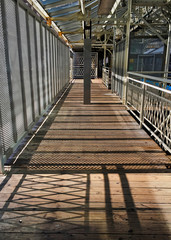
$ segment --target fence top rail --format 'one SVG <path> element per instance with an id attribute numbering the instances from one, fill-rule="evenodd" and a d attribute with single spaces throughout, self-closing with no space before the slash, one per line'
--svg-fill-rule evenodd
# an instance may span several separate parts
<path id="1" fill-rule="evenodd" d="M 137 73 L 133 72 L 128 72 L 129 75 L 131 75 L 144 78 L 147 79 L 153 80 L 159 82 L 167 83 L 171 84 L 171 80 L 158 77 L 148 75 L 144 74 Z"/>
<path id="2" fill-rule="evenodd" d="M 171 71 L 134 71 L 134 73 L 147 74 L 145 73 L 154 74 L 154 73 L 157 74 L 162 74 L 160 73 L 165 74 L 166 73 L 171 74 Z"/>
<path id="3" fill-rule="evenodd" d="M 133 78 L 129 77 L 127 78 L 130 80 L 141 84 L 152 88 L 166 93 L 171 94 L 171 91 L 169 90 L 164 89 L 153 85 L 149 84 L 145 82 L 142 82 Z"/>

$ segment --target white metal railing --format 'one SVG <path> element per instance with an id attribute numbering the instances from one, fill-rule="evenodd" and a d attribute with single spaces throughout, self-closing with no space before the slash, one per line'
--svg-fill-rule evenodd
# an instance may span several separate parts
<path id="1" fill-rule="evenodd" d="M 107 67 L 103 67 L 102 72 L 102 80 L 104 85 L 108 88 L 110 88 L 111 84 L 111 69 Z"/>
<path id="2" fill-rule="evenodd" d="M 145 74 L 146 75 L 147 74 L 151 76 L 163 77 L 165 74 L 167 77 L 167 79 L 171 79 L 171 72 L 170 71 L 164 72 L 166 71 L 134 71 L 134 73 Z"/>
<path id="3" fill-rule="evenodd" d="M 171 153 L 171 91 L 161 87 L 152 84 L 152 82 L 156 83 L 163 83 L 165 88 L 167 83 L 171 84 L 171 80 L 141 74 L 130 72 L 128 72 L 128 76 L 126 78 L 122 76 L 115 74 L 113 79 L 113 90 L 118 93 L 122 99 L 125 92 L 125 101 L 126 105 L 133 115 L 138 119 L 140 123 L 140 127 L 145 127 L 155 138 L 164 149 Z"/>

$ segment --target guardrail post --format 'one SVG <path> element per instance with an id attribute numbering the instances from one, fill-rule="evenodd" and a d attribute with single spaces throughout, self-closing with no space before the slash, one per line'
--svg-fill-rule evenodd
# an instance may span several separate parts
<path id="1" fill-rule="evenodd" d="M 144 121 L 144 109 L 145 97 L 145 93 L 146 87 L 144 83 L 142 87 L 141 101 L 140 116 L 140 128 L 142 128 Z M 146 82 L 146 79 L 144 79 L 144 82 Z"/>
<path id="2" fill-rule="evenodd" d="M 115 90 L 115 85 L 114 76 L 114 72 L 112 70 L 111 75 L 111 88 L 113 94 Z"/>
<path id="3" fill-rule="evenodd" d="M 123 68 L 124 72 L 124 81 L 123 98 L 123 103 L 126 104 L 126 98 L 127 88 L 126 90 L 127 86 L 127 81 L 128 73 L 127 75 L 128 67 L 128 61 L 129 55 L 130 39 L 130 31 L 131 17 L 132 1 L 133 0 L 129 0 L 128 3 L 128 16 L 126 28 L 126 32 L 125 49 L 124 64 Z"/>
<path id="4" fill-rule="evenodd" d="M 125 80 L 125 103 L 124 103 L 126 106 L 127 102 L 127 98 L 128 92 L 129 82 L 128 75 Z"/>

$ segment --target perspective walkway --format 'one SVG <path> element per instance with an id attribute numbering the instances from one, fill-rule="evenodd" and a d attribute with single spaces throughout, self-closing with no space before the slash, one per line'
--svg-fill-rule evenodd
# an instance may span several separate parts
<path id="1" fill-rule="evenodd" d="M 161 240 L 171 239 L 171 171 L 165 167 L 170 161 L 166 155 L 144 130 L 140 129 L 138 124 L 130 114 L 117 96 L 106 89 L 100 80 L 92 80 L 92 100 L 90 105 L 83 105 L 83 80 L 77 80 L 66 92 L 60 102 L 54 109 L 45 123 L 36 134 L 25 149 L 11 165 L 12 170 L 8 173 L 6 177 L 2 177 L 2 183 L 0 187 L 0 239 L 36 239 L 51 239 L 68 240 L 72 239 L 107 240 L 125 240 L 129 239 L 138 240 L 150 240 L 154 239 Z M 28 138 L 32 137 L 31 133 Z"/>

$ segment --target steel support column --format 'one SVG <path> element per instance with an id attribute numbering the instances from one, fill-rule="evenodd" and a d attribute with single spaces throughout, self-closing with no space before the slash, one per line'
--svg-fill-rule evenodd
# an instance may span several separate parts
<path id="1" fill-rule="evenodd" d="M 128 16 L 126 28 L 126 35 L 125 48 L 124 65 L 124 80 L 123 97 L 123 103 L 126 104 L 127 102 L 127 72 L 128 68 L 129 52 L 130 36 L 130 29 L 131 17 L 132 1 L 133 0 L 128 0 Z"/>
<path id="2" fill-rule="evenodd" d="M 91 39 L 84 39 L 84 104 L 90 104 L 91 92 Z"/>
<path id="3" fill-rule="evenodd" d="M 91 20 L 88 24 L 88 26 L 86 22 L 84 22 L 84 104 L 90 104 L 91 100 Z"/>
<path id="4" fill-rule="evenodd" d="M 112 65 L 111 80 L 111 89 L 113 94 L 115 90 L 115 79 L 114 75 L 115 73 L 116 55 L 116 40 L 115 42 L 116 34 L 116 24 L 115 26 L 116 21 L 114 21 L 113 32 L 113 52 Z M 115 16 L 116 18 L 116 15 Z"/>
<path id="5" fill-rule="evenodd" d="M 106 40 L 107 37 L 105 33 L 105 39 L 104 43 L 105 41 L 104 50 L 104 68 L 106 68 L 106 47 L 107 49 L 106 45 L 107 39 Z"/>
<path id="6" fill-rule="evenodd" d="M 169 27 L 168 36 L 167 45 L 165 58 L 164 73 L 164 78 L 168 78 L 169 65 L 170 59 L 170 55 L 171 41 L 171 23 L 169 23 Z"/>

